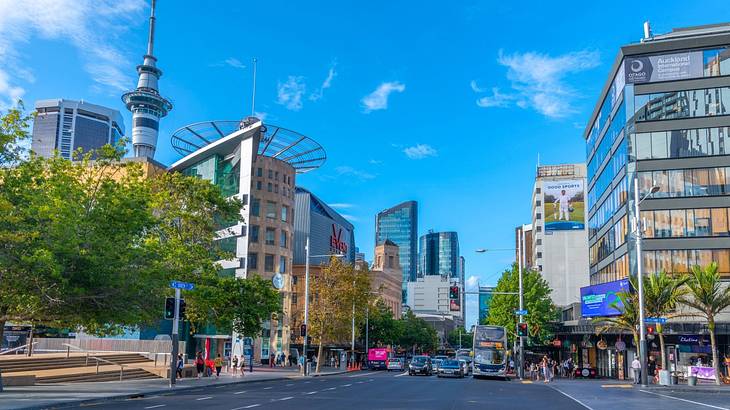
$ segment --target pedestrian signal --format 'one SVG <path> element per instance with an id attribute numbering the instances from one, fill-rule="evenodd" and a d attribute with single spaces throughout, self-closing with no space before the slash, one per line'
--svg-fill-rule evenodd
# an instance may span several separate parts
<path id="1" fill-rule="evenodd" d="M 517 335 L 520 337 L 524 337 L 528 336 L 528 327 L 527 323 L 518 323 L 517 326 Z"/>

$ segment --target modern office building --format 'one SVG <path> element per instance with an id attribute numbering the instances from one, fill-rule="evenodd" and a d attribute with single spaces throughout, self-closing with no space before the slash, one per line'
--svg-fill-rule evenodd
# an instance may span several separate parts
<path id="1" fill-rule="evenodd" d="M 310 255 L 328 255 L 337 254 L 344 255 L 342 260 L 351 263 L 355 263 L 355 249 L 354 226 L 341 215 L 322 200 L 309 191 L 301 187 L 296 187 L 295 194 L 294 252 L 294 265 L 305 265 L 305 246 L 307 237 L 309 237 Z"/>
<path id="2" fill-rule="evenodd" d="M 72 160 L 74 152 L 79 148 L 84 152 L 98 149 L 107 144 L 115 145 L 124 135 L 125 130 L 124 123 L 119 111 L 87 102 L 62 99 L 48 99 L 36 101 L 35 106 L 36 114 L 33 124 L 31 150 L 41 157 L 52 157 L 56 150 L 62 158 Z"/>
<path id="3" fill-rule="evenodd" d="M 153 158 L 156 150 L 160 118 L 165 117 L 172 108 L 172 103 L 160 94 L 158 88 L 158 81 L 163 72 L 156 65 L 157 59 L 153 56 L 154 46 L 155 22 L 155 0 L 151 2 L 151 14 L 149 20 L 149 31 L 147 51 L 143 58 L 143 63 L 137 67 L 138 79 L 137 88 L 124 94 L 122 99 L 128 110 L 133 114 L 132 133 L 133 152 L 135 157 L 148 157 Z"/>
<path id="4" fill-rule="evenodd" d="M 419 254 L 418 277 L 437 275 L 445 276 L 453 280 L 462 282 L 461 272 L 458 235 L 456 232 L 430 232 L 421 236 L 419 242 L 420 243 Z"/>
<path id="5" fill-rule="evenodd" d="M 315 169 L 326 160 L 324 149 L 313 140 L 296 132 L 272 125 L 265 125 L 255 117 L 241 121 L 212 121 L 196 123 L 180 128 L 172 137 L 173 149 L 185 156 L 168 169 L 208 180 L 220 187 L 225 195 L 241 199 L 244 204 L 239 222 L 221 227 L 219 242 L 221 247 L 236 255 L 231 260 L 219 261 L 223 269 L 221 274 L 245 278 L 252 274 L 269 279 L 282 295 L 283 314 L 264 323 L 263 337 L 254 342 L 254 360 L 267 362 L 270 355 L 279 353 L 290 354 L 291 275 L 294 256 L 295 214 L 304 220 L 308 215 L 295 212 L 295 179 L 297 174 Z M 217 339 L 224 353 L 242 354 L 242 340 L 236 335 L 219 334 L 214 328 L 205 328 L 195 336 L 199 343 L 207 339 Z"/>
<path id="6" fill-rule="evenodd" d="M 403 270 L 403 280 L 402 299 L 404 304 L 407 298 L 406 293 L 406 283 L 415 280 L 417 276 L 418 262 L 418 206 L 416 201 L 407 201 L 378 213 L 376 217 L 375 240 L 376 245 L 386 240 L 390 240 L 398 245 L 400 254 L 400 265 Z"/>
<path id="7" fill-rule="evenodd" d="M 376 246 L 374 262 L 371 271 L 371 291 L 377 293 L 379 297 L 391 310 L 395 319 L 400 319 L 402 308 L 402 281 L 403 277 L 400 265 L 399 250 L 398 246 L 390 240 L 387 240 Z"/>
<path id="8" fill-rule="evenodd" d="M 478 300 L 479 312 L 478 316 L 479 320 L 478 324 L 486 324 L 486 321 L 489 315 L 489 309 L 493 296 L 492 292 L 495 292 L 495 287 L 487 286 L 479 286 L 479 296 Z"/>
<path id="9" fill-rule="evenodd" d="M 538 167 L 532 197 L 532 240 L 530 244 L 525 243 L 526 253 L 531 255 L 532 267 L 540 273 L 552 289 L 551 297 L 556 306 L 566 306 L 580 301 L 580 288 L 588 285 L 588 241 L 585 223 L 585 164 L 544 165 Z"/>
<path id="10" fill-rule="evenodd" d="M 717 262 L 721 276 L 730 279 L 730 230 L 727 223 L 730 199 L 730 24 L 723 24 L 675 29 L 666 34 L 652 35 L 647 23 L 644 39 L 639 43 L 625 45 L 620 48 L 585 130 L 587 171 L 587 194 L 586 211 L 590 249 L 590 285 L 607 284 L 603 291 L 618 289 L 619 280 L 636 274 L 638 257 L 643 261 L 643 273 L 663 271 L 674 273 L 688 272 L 694 266 Z M 691 355 L 707 357 L 707 348 L 695 342 L 685 343 L 679 335 L 695 335 L 684 340 L 702 340 L 706 324 L 687 320 L 673 320 L 665 326 L 666 344 L 677 351 L 679 363 L 685 363 Z M 610 351 L 598 352 L 595 365 L 602 374 L 620 374 L 630 360 L 627 355 Z M 640 203 L 642 254 L 637 256 L 632 226 L 635 219 L 635 179 L 638 179 Z M 717 323 L 719 350 L 727 351 L 730 320 L 725 314 Z M 648 196 L 651 186 L 658 186 L 658 192 Z M 594 295 L 599 288 L 589 287 L 586 292 Z M 650 354 L 655 351 L 655 343 L 649 342 Z M 610 347 L 616 338 L 607 338 Z"/>
<path id="11" fill-rule="evenodd" d="M 524 224 L 526 225 L 521 225 L 515 228 L 515 261 L 517 261 L 520 256 L 519 251 L 520 253 L 519 242 L 524 232 L 524 247 L 525 251 L 523 255 L 523 262 L 526 269 L 532 269 L 534 266 L 533 251 L 532 253 L 533 245 L 533 235 L 532 224 Z"/>
<path id="12" fill-rule="evenodd" d="M 462 314 L 463 304 L 460 299 L 457 303 L 451 303 L 449 292 L 449 288 L 453 285 L 459 285 L 446 276 L 436 275 L 429 275 L 417 278 L 417 280 L 406 284 L 408 292 L 407 306 L 416 314 L 433 314 L 448 317 L 459 325 L 463 324 Z M 460 297 L 464 294 L 460 290 Z"/>

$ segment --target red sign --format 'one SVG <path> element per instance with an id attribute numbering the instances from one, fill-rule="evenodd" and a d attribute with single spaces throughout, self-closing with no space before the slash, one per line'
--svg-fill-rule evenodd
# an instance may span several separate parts
<path id="1" fill-rule="evenodd" d="M 330 244 L 332 249 L 339 253 L 347 253 L 348 247 L 347 243 L 342 240 L 342 228 L 337 229 L 336 225 L 332 223 L 332 233 L 330 239 Z"/>
<path id="2" fill-rule="evenodd" d="M 368 360 L 371 361 L 383 361 L 387 359 L 389 355 L 389 349 L 387 348 L 370 348 L 368 351 Z"/>

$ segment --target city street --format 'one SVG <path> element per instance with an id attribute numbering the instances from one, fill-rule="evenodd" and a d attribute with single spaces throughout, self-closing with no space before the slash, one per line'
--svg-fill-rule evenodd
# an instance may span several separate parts
<path id="1" fill-rule="evenodd" d="M 286 409 L 466 409 L 490 408 L 495 409 L 615 409 L 620 402 L 620 408 L 635 409 L 729 409 L 730 393 L 674 393 L 652 390 L 642 391 L 627 385 L 603 384 L 599 381 L 559 381 L 550 385 L 514 381 L 463 379 L 440 379 L 435 376 L 428 377 L 386 372 L 359 372 L 354 374 L 286 381 L 266 382 L 241 385 L 230 385 L 183 391 L 166 395 L 97 403 L 96 408 L 135 409 L 197 408 L 236 410 L 255 408 Z"/>

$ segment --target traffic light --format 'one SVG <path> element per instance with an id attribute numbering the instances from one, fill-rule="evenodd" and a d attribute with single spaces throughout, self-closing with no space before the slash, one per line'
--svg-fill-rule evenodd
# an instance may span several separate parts
<path id="1" fill-rule="evenodd" d="M 169 297 L 165 299 L 164 320 L 174 320 L 175 308 L 175 297 Z M 179 306 L 179 318 L 184 320 L 186 309 L 186 304 L 184 299 L 180 299 Z"/>
<path id="2" fill-rule="evenodd" d="M 528 336 L 528 327 L 527 323 L 518 323 L 517 326 L 517 335 L 520 337 L 524 337 Z"/>
<path id="3" fill-rule="evenodd" d="M 306 337 L 307 335 L 307 326 L 306 324 L 302 324 L 300 328 L 300 332 L 302 337 Z"/>
<path id="4" fill-rule="evenodd" d="M 459 298 L 459 287 L 457 286 L 451 286 L 449 292 L 449 298 L 452 300 L 458 300 Z"/>

